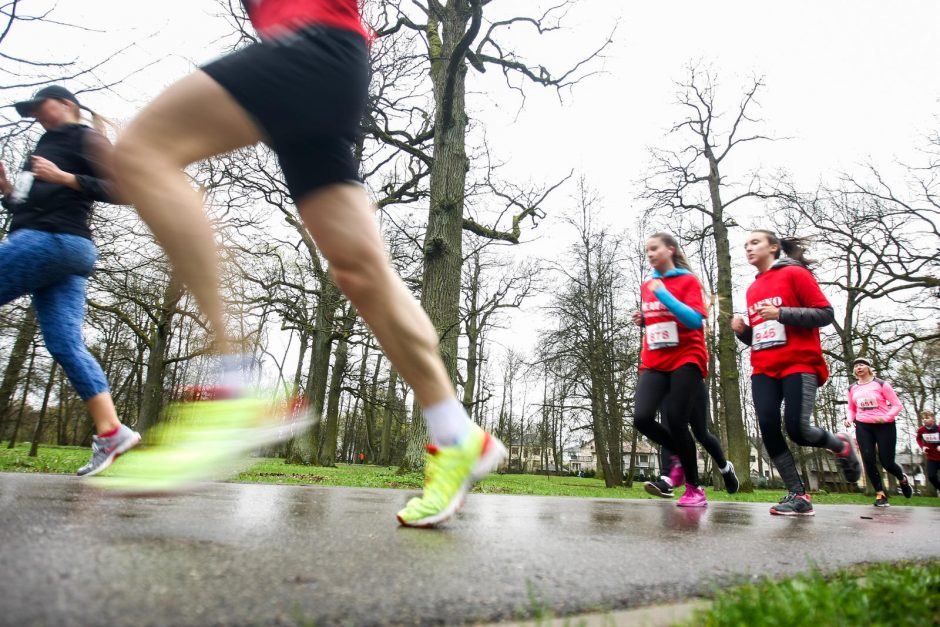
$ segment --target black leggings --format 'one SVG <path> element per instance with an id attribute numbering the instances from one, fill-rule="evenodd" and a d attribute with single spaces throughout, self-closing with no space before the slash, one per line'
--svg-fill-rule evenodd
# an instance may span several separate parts
<path id="1" fill-rule="evenodd" d="M 727 465 L 727 460 L 721 446 L 720 440 L 708 430 L 708 420 L 710 409 L 707 383 L 703 380 L 700 385 L 692 411 L 690 426 L 694 437 L 712 458 L 719 469 L 723 468 Z M 665 473 L 669 467 L 670 459 L 673 454 L 671 450 L 664 446 L 662 450 L 662 458 L 661 467 Z M 668 411 L 665 401 L 660 408 L 660 420 L 664 425 L 668 425 L 666 416 Z"/>
<path id="2" fill-rule="evenodd" d="M 699 486 L 695 445 L 689 427 L 698 393 L 698 389 L 703 380 L 701 370 L 694 364 L 685 364 L 673 371 L 643 370 L 640 375 L 635 398 L 634 424 L 639 431 L 655 442 L 673 451 L 679 456 L 687 483 Z M 665 402 L 667 429 L 656 421 L 656 412 Z"/>
<path id="3" fill-rule="evenodd" d="M 940 473 L 940 461 L 927 459 L 926 462 L 926 472 L 927 478 L 937 491 L 940 493 L 940 478 L 938 478 L 938 473 Z"/>
<path id="4" fill-rule="evenodd" d="M 900 481 L 903 477 L 903 470 L 895 461 L 896 440 L 897 439 L 895 422 L 885 423 L 866 423 L 857 421 L 855 424 L 856 428 L 856 437 L 864 466 L 867 476 L 876 492 L 884 492 L 884 486 L 881 475 L 876 463 L 876 448 L 882 467 Z"/>
<path id="5" fill-rule="evenodd" d="M 842 452 L 845 443 L 833 434 L 810 423 L 814 407 L 817 387 L 817 378 L 815 374 L 805 373 L 796 373 L 780 378 L 776 378 L 761 374 L 752 375 L 752 395 L 764 445 L 788 489 L 799 493 L 803 492 L 803 485 L 796 468 L 795 462 L 782 433 L 781 417 L 790 440 L 798 445 L 826 448 L 834 452 Z M 785 403 L 784 410 L 781 416 L 781 402 Z"/>

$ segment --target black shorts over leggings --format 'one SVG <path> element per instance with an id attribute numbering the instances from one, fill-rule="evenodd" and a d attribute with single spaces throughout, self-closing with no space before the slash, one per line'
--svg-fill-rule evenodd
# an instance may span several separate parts
<path id="1" fill-rule="evenodd" d="M 357 162 L 353 150 L 367 98 L 369 78 L 367 45 L 362 35 L 348 30 L 317 25 L 251 45 L 203 66 L 202 70 L 222 86 L 254 120 L 267 136 L 267 141 L 277 154 L 290 193 L 295 202 L 319 188 L 337 182 L 360 182 Z"/>

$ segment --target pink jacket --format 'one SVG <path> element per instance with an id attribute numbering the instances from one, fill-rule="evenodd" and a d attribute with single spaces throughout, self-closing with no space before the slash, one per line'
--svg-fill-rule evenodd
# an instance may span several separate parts
<path id="1" fill-rule="evenodd" d="M 894 422 L 896 417 L 902 411 L 902 406 L 894 390 L 887 382 L 878 379 L 874 379 L 868 383 L 851 385 L 848 392 L 848 416 L 850 420 L 867 423 L 887 423 Z"/>

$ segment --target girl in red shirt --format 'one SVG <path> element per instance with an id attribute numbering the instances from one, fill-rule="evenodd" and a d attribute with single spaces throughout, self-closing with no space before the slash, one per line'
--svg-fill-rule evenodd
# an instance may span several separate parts
<path id="1" fill-rule="evenodd" d="M 807 266 L 812 263 L 804 257 L 805 242 L 798 238 L 778 238 L 771 230 L 755 230 L 749 234 L 745 247 L 748 262 L 758 270 L 758 275 L 747 291 L 748 321 L 736 316 L 731 325 L 739 340 L 751 347 L 752 379 L 752 394 L 764 444 L 789 492 L 770 512 L 775 515 L 814 515 L 813 508 L 781 430 L 781 402 L 785 407 L 782 418 L 790 439 L 798 445 L 827 448 L 835 453 L 846 482 L 855 483 L 860 478 L 861 467 L 847 436 L 843 434 L 833 434 L 810 423 L 817 388 L 828 379 L 828 370 L 822 351 L 818 329 L 831 323 L 834 317 L 833 309 Z"/>
<path id="2" fill-rule="evenodd" d="M 645 326 L 640 361 L 640 375 L 635 398 L 635 426 L 640 432 L 678 456 L 687 489 L 676 504 L 682 507 L 703 507 L 707 505 L 705 494 L 699 483 L 695 445 L 689 429 L 703 380 L 707 375 L 707 352 L 703 331 L 706 312 L 701 284 L 691 271 L 689 264 L 677 241 L 669 234 L 657 233 L 648 238 L 646 246 L 647 258 L 654 270 L 652 278 L 641 286 L 641 311 L 636 321 Z M 661 405 L 664 409 L 668 430 L 654 419 Z M 725 461 L 722 471 L 735 475 L 730 462 Z M 682 472 L 672 472 L 672 476 L 682 476 Z"/>

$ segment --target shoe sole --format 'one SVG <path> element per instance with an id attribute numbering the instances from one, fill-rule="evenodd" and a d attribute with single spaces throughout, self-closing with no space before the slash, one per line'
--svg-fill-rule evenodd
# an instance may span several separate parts
<path id="1" fill-rule="evenodd" d="M 693 504 L 678 502 L 676 503 L 677 507 L 690 508 L 702 508 L 707 507 L 707 501 L 697 503 L 691 503 Z"/>
<path id="2" fill-rule="evenodd" d="M 770 514 L 777 516 L 814 516 L 816 511 L 812 510 L 808 512 L 780 512 L 770 509 Z"/>
<path id="3" fill-rule="evenodd" d="M 670 499 L 674 497 L 674 493 L 665 493 L 663 492 L 651 482 L 644 483 L 644 488 L 647 493 L 654 496 Z"/>
<path id="4" fill-rule="evenodd" d="M 120 446 L 116 447 L 99 467 L 79 476 L 85 478 L 93 476 L 98 474 L 111 466 L 116 459 L 126 452 L 138 445 L 141 440 L 141 436 L 138 432 L 134 432 L 134 437 L 129 439 L 129 441 Z"/>
<path id="5" fill-rule="evenodd" d="M 401 525 L 409 527 L 424 528 L 432 527 L 446 521 L 462 508 L 467 494 L 472 487 L 474 483 L 485 477 L 496 469 L 501 461 L 507 456 L 508 452 L 504 445 L 496 438 L 487 433 L 485 436 L 483 450 L 481 455 L 474 465 L 471 471 L 450 503 L 440 513 L 412 522 L 405 521 L 399 514 L 395 516 Z"/>

